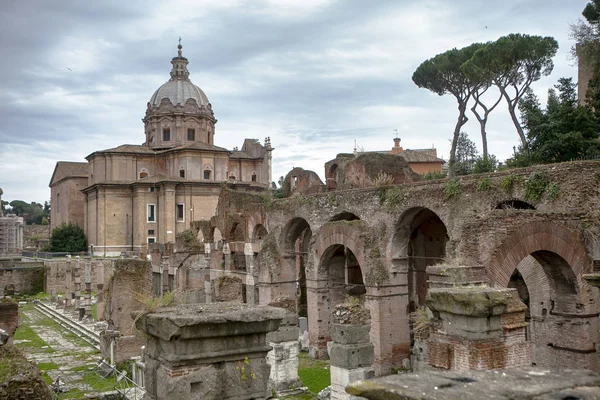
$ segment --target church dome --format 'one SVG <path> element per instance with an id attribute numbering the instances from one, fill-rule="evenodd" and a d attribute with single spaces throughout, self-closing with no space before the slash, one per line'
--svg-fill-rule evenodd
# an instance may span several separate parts
<path id="1" fill-rule="evenodd" d="M 184 105 L 189 98 L 194 99 L 199 106 L 208 106 L 209 102 L 205 93 L 197 86 L 192 83 L 189 78 L 189 73 L 187 69 L 188 59 L 182 56 L 182 47 L 180 43 L 178 46 L 178 56 L 173 58 L 171 62 L 173 66 L 171 72 L 171 79 L 157 89 L 154 93 L 149 101 L 150 105 L 155 107 L 159 107 L 163 98 L 168 98 L 173 105 Z"/>

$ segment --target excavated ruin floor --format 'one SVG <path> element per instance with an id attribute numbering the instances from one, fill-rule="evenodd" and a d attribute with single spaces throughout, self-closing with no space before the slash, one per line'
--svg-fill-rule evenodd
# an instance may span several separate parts
<path id="1" fill-rule="evenodd" d="M 51 319 L 35 309 L 32 303 L 19 306 L 19 328 L 15 335 L 14 344 L 24 350 L 27 354 L 28 359 L 35 361 L 38 365 L 46 382 L 50 384 L 58 379 L 64 384 L 64 391 L 59 394 L 59 399 L 71 399 L 82 398 L 87 394 L 99 393 L 113 390 L 116 383 L 115 377 L 103 378 L 96 371 L 96 366 L 100 358 L 100 352 L 72 333 L 63 328 Z"/>

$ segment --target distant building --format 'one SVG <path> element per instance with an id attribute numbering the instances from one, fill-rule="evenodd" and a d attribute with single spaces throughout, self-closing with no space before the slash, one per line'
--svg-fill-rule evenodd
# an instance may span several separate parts
<path id="1" fill-rule="evenodd" d="M 400 145 L 401 138 L 394 138 L 394 146 L 391 151 L 391 154 L 401 156 L 406 160 L 413 171 L 419 174 L 425 174 L 431 172 L 442 172 L 442 168 L 445 161 L 437 156 L 437 151 L 435 148 L 427 149 L 413 149 L 415 150 L 408 149 L 404 150 Z"/>
<path id="2" fill-rule="evenodd" d="M 88 162 L 69 162 L 61 161 L 56 164 L 50 183 L 51 193 L 51 205 L 50 228 L 51 230 L 64 223 L 72 223 L 84 228 L 84 211 L 85 197 L 81 190 L 88 186 Z"/>
<path id="3" fill-rule="evenodd" d="M 216 118 L 206 94 L 189 80 L 188 59 L 182 56 L 182 48 L 179 44 L 177 57 L 172 58 L 171 78 L 154 92 L 149 101 L 144 118 L 145 141 L 142 145 L 126 144 L 110 149 L 96 151 L 86 157 L 87 163 L 58 162 L 50 184 L 52 195 L 52 226 L 69 221 L 80 223 L 80 217 L 89 242 L 96 254 L 117 255 L 126 251 L 146 251 L 148 243 L 173 243 L 177 234 L 189 228 L 192 221 L 207 220 L 215 215 L 222 182 L 226 182 L 236 190 L 261 191 L 267 189 L 271 181 L 271 165 L 272 149 L 269 137 L 262 145 L 257 139 L 246 139 L 241 149 L 228 150 L 214 144 Z"/>
<path id="4" fill-rule="evenodd" d="M 8 215 L 4 216 L 1 207 L 0 209 L 0 256 L 8 256 L 20 254 L 23 248 L 23 232 L 24 222 L 23 218 L 15 215 Z M 0 204 L 3 192 L 0 188 Z"/>

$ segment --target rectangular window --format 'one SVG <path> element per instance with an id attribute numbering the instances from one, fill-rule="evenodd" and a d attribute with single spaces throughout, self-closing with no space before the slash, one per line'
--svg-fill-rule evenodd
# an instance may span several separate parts
<path id="1" fill-rule="evenodd" d="M 187 140 L 190 141 L 195 141 L 195 129 L 188 129 L 187 132 Z"/>
<path id="2" fill-rule="evenodd" d="M 148 237 L 147 240 L 148 244 L 153 243 L 155 243 L 155 237 Z"/>
<path id="3" fill-rule="evenodd" d="M 176 218 L 178 222 L 180 222 L 184 221 L 184 214 L 185 216 L 184 209 L 184 204 L 176 204 Z"/>
<path id="4" fill-rule="evenodd" d="M 167 142 L 171 140 L 170 129 L 171 128 L 164 128 L 163 131 L 163 141 Z"/>
<path id="5" fill-rule="evenodd" d="M 181 178 L 185 178 L 185 170 L 180 170 L 180 176 Z"/>
<path id="6" fill-rule="evenodd" d="M 155 222 L 155 205 L 153 204 L 148 204 L 147 207 L 147 222 Z"/>
<path id="7" fill-rule="evenodd" d="M 155 188 L 153 187 L 149 187 L 148 190 L 148 192 L 154 192 L 155 190 Z"/>
<path id="8" fill-rule="evenodd" d="M 209 170 L 204 170 L 204 179 L 208 179 L 206 180 L 210 179 L 211 173 L 211 171 Z"/>
<path id="9" fill-rule="evenodd" d="M 154 235 L 154 232 L 156 231 L 152 230 L 148 230 L 148 235 Z"/>

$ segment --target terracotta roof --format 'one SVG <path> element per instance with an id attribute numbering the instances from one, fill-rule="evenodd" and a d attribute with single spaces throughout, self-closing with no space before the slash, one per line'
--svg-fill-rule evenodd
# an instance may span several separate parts
<path id="1" fill-rule="evenodd" d="M 98 153 L 129 153 L 150 154 L 154 154 L 155 151 L 146 146 L 142 145 L 123 144 L 117 147 L 109 149 L 104 150 L 100 150 L 91 154 Z"/>
<path id="2" fill-rule="evenodd" d="M 443 159 L 437 157 L 437 149 L 406 149 L 396 155 L 401 156 L 409 163 L 430 162 L 437 162 L 446 163 Z M 388 150 L 383 150 L 381 151 L 367 151 L 363 153 L 393 154 Z"/>
<path id="3" fill-rule="evenodd" d="M 429 162 L 444 162 L 444 160 L 437 157 L 437 153 L 436 149 L 419 149 L 413 150 L 407 149 L 397 154 L 402 157 L 410 163 Z"/>
<path id="4" fill-rule="evenodd" d="M 223 152 L 230 152 L 227 149 L 207 143 L 203 142 L 196 142 L 184 145 L 174 148 L 163 151 L 165 152 L 182 149 L 192 149 L 203 150 Z"/>
<path id="5" fill-rule="evenodd" d="M 88 170 L 89 164 L 86 162 L 75 162 L 59 161 L 56 166 L 61 169 L 65 177 L 88 177 Z"/>
<path id="6" fill-rule="evenodd" d="M 50 181 L 50 186 L 55 183 L 67 178 L 88 178 L 88 170 L 89 164 L 86 162 L 75 162 L 59 161 L 56 165 Z"/>
<path id="7" fill-rule="evenodd" d="M 233 150 L 230 155 L 230 159 L 256 159 L 256 157 L 253 157 L 247 153 L 242 151 Z"/>

